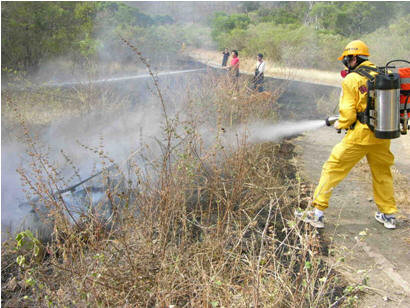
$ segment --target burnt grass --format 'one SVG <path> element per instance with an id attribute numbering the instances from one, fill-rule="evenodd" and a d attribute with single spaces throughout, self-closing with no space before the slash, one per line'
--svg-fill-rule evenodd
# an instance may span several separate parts
<path id="1" fill-rule="evenodd" d="M 315 262 L 322 257 L 329 257 L 329 244 L 323 234 L 300 222 L 296 222 L 299 234 L 306 234 L 312 241 L 308 249 L 313 253 L 306 253 L 295 261 L 293 246 L 303 250 L 303 245 L 297 235 L 293 233 L 287 222 L 294 220 L 295 207 L 306 208 L 310 196 L 312 196 L 311 185 L 300 179 L 293 161 L 295 154 L 292 138 L 287 138 L 278 143 L 268 143 L 253 146 L 236 158 L 235 153 L 216 171 L 204 166 L 199 170 L 194 185 L 190 188 L 185 188 L 187 215 L 193 221 L 201 221 L 203 226 L 213 226 L 218 224 L 220 218 L 216 215 L 221 209 L 216 196 L 222 191 L 221 182 L 226 190 L 232 192 L 232 203 L 221 210 L 227 211 L 237 220 L 246 224 L 246 218 L 243 214 L 244 210 L 247 215 L 257 217 L 255 225 L 244 232 L 240 254 L 248 255 L 264 246 L 268 248 L 275 248 L 272 258 L 276 259 L 285 267 L 291 268 L 291 280 L 296 285 L 301 285 L 306 264 Z M 320 96 L 327 95 L 333 88 L 321 90 L 316 86 L 306 86 L 293 81 L 278 99 L 280 118 L 291 119 L 317 119 L 315 100 Z M 12 306 L 13 298 L 21 298 L 25 295 L 32 296 L 32 289 L 24 285 L 24 273 L 15 262 L 16 254 L 12 243 L 2 247 L 2 289 L 1 304 L 7 306 Z M 278 187 L 273 191 L 280 195 L 275 206 L 275 213 L 268 222 L 269 214 L 265 190 L 261 188 L 251 188 L 245 185 L 249 179 L 263 187 L 263 179 L 257 179 L 257 172 L 266 167 L 270 170 L 266 175 L 274 178 Z M 343 291 L 347 285 L 340 277 L 340 282 L 330 286 L 322 296 L 326 298 L 328 303 L 333 303 L 344 296 Z M 179 239 L 186 238 L 186 234 L 182 234 L 183 224 L 179 221 L 169 229 L 166 240 L 178 246 Z M 339 277 L 337 272 L 322 261 L 317 263 L 318 275 L 330 278 Z M 192 244 L 202 241 L 205 230 L 193 224 L 189 231 L 189 240 Z M 265 86 L 267 90 L 281 86 L 282 81 L 268 79 Z M 225 241 L 226 251 L 232 249 L 237 238 Z M 189 298 L 181 297 L 178 303 L 186 306 L 189 302 Z M 245 161 L 244 166 L 232 168 L 239 159 Z M 313 287 L 318 292 L 320 287 L 318 279 Z M 241 284 L 243 278 L 237 277 L 236 283 Z M 51 276 L 54 270 L 50 268 L 46 271 Z M 265 238 L 260 237 L 264 230 L 267 230 Z M 208 211 L 206 219 L 201 214 Z M 310 306 L 307 301 L 300 306 Z M 216 182 L 218 186 L 211 184 Z M 242 200 L 250 200 L 248 203 Z M 298 204 L 295 200 L 301 200 Z M 21 304 L 20 300 L 15 302 Z"/>
<path id="2" fill-rule="evenodd" d="M 309 249 L 314 252 L 312 258 L 310 254 L 306 254 L 298 260 L 291 260 L 294 255 L 293 245 L 303 250 L 302 245 L 297 237 L 289 232 L 285 221 L 293 218 L 294 204 L 281 198 L 278 203 L 279 214 L 269 221 L 267 236 L 264 243 L 265 247 L 270 247 L 270 238 L 275 238 L 275 242 L 288 244 L 276 249 L 273 257 L 285 267 L 290 267 L 291 279 L 297 285 L 301 284 L 304 269 L 306 262 L 314 262 L 323 257 L 329 256 L 329 243 L 320 232 L 315 230 L 299 221 L 298 226 L 300 234 L 308 234 L 313 241 Z M 260 146 L 260 152 L 271 157 L 272 176 L 280 180 L 281 184 L 295 183 L 297 176 L 297 170 L 292 160 L 295 156 L 293 143 L 288 139 L 278 143 L 267 143 Z M 13 305 L 13 298 L 33 295 L 31 289 L 15 281 L 22 281 L 24 274 L 18 267 L 15 261 L 15 255 L 11 246 L 6 245 L 6 249 L 2 248 L 2 305 L 9 307 Z M 262 202 L 260 207 L 248 210 L 248 214 L 260 212 L 256 225 L 244 234 L 241 254 L 247 255 L 251 250 L 259 250 L 263 240 L 260 235 L 265 228 L 268 215 L 268 208 Z M 201 220 L 200 212 L 207 210 L 211 213 L 217 212 L 218 205 L 212 199 L 212 193 L 201 192 L 201 199 L 191 198 L 188 202 L 188 213 L 192 220 Z M 341 279 L 340 282 L 327 289 L 326 293 L 322 295 L 328 302 L 333 303 L 344 296 L 343 291 L 347 285 Z M 232 212 L 238 220 L 245 219 L 241 215 L 241 200 L 254 193 L 249 189 L 244 188 L 237 197 L 238 203 L 233 205 Z M 337 272 L 329 269 L 328 265 L 323 261 L 318 263 L 317 270 L 320 276 L 326 276 L 330 279 L 339 276 Z M 229 191 L 229 185 L 235 185 L 235 173 L 225 169 L 218 177 L 226 184 Z M 204 230 L 198 227 L 193 226 L 190 230 L 190 242 L 194 244 L 202 240 Z M 300 185 L 306 188 L 300 196 L 302 200 L 312 194 L 306 182 Z M 292 184 L 287 187 L 286 195 L 291 198 L 296 196 L 297 192 Z M 170 234 L 179 232 L 183 228 L 178 224 L 169 230 L 169 241 L 175 241 Z M 217 217 L 210 215 L 208 221 L 202 220 L 202 224 L 210 226 L 217 223 Z M 226 242 L 226 250 L 233 249 L 235 238 Z M 178 303 L 182 305 L 189 303 L 189 298 L 180 298 Z M 189 196 L 197 195 L 198 191 L 185 191 Z M 303 201 L 298 206 L 303 208 L 307 206 L 307 201 Z M 235 282 L 239 284 L 244 283 L 239 276 Z M 320 285 L 317 280 L 315 288 L 319 292 Z M 53 271 L 50 267 L 47 271 L 52 275 Z M 202 176 L 212 176 L 209 172 Z M 308 301 L 301 306 L 309 306 Z M 44 261 L 48 258 L 46 254 Z M 14 279 L 14 284 L 10 283 Z M 158 272 L 159 268 L 154 270 Z"/>

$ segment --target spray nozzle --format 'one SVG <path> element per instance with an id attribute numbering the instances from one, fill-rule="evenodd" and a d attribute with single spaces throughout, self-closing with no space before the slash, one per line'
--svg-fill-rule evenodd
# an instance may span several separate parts
<path id="1" fill-rule="evenodd" d="M 338 114 L 337 116 L 330 116 L 325 119 L 326 125 L 328 126 L 332 126 L 339 118 Z"/>

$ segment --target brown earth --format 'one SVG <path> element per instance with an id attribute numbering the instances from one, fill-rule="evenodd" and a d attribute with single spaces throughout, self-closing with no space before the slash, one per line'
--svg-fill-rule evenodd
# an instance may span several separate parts
<path id="1" fill-rule="evenodd" d="M 328 262 L 337 262 L 342 256 L 344 260 L 343 265 L 338 268 L 351 283 L 366 283 L 364 296 L 359 297 L 359 307 L 410 307 L 410 211 L 409 196 L 407 188 L 409 183 L 410 165 L 409 136 L 404 136 L 399 139 L 392 140 L 391 150 L 395 156 L 396 163 L 393 169 L 395 181 L 395 191 L 399 209 L 398 217 L 398 228 L 394 230 L 388 230 L 374 219 L 376 207 L 373 201 L 370 171 L 366 161 L 362 160 L 335 189 L 331 199 L 329 208 L 325 212 L 325 228 L 323 232 L 324 237 L 329 240 L 335 251 L 335 257 L 331 258 Z M 326 127 L 315 131 L 309 132 L 294 141 L 298 159 L 297 163 L 303 176 L 311 183 L 318 183 L 322 166 L 330 154 L 332 147 L 342 139 L 344 134 L 338 135 L 335 130 Z"/>

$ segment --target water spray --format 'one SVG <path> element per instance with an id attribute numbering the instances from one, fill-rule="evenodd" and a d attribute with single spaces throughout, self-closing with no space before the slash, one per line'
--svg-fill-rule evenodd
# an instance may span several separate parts
<path id="1" fill-rule="evenodd" d="M 118 82 L 139 79 L 146 79 L 151 78 L 151 74 L 140 74 L 138 75 L 126 76 L 111 78 L 93 80 L 85 81 L 70 81 L 57 83 L 51 82 L 44 84 L 44 86 L 53 87 L 57 87 L 72 86 L 88 84 L 98 84 L 110 82 Z M 205 71 L 205 67 L 200 69 L 195 69 L 183 70 L 163 72 L 160 72 L 156 74 L 158 77 L 163 76 L 167 76 L 172 75 L 189 73 L 201 71 Z"/>
<path id="2" fill-rule="evenodd" d="M 339 119 L 339 116 L 330 116 L 326 118 L 325 121 L 325 122 L 327 126 L 331 126 L 335 124 L 334 123 Z"/>

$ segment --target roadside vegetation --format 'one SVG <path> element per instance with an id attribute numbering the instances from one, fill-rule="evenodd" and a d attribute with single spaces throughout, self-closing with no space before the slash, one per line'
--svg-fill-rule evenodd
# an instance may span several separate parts
<path id="1" fill-rule="evenodd" d="M 97 69 L 106 73 L 123 73 L 128 71 L 127 66 L 134 61 L 132 53 L 121 47 L 120 36 L 130 38 L 150 60 L 150 62 L 165 69 L 170 65 L 175 65 L 177 59 L 181 58 L 180 53 L 187 44 L 198 47 L 212 44 L 208 28 L 195 25 L 177 23 L 170 15 L 146 15 L 137 8 L 118 2 L 2 2 L 2 75 L 4 80 L 16 71 L 28 73 L 32 76 L 39 73 L 40 68 L 47 69 L 47 74 L 58 71 L 68 74 L 77 71 L 86 74 Z"/>
<path id="2" fill-rule="evenodd" d="M 216 13 L 211 22 L 212 37 L 217 43 L 220 50 L 226 47 L 240 50 L 241 54 L 254 57 L 259 53 L 263 53 L 266 58 L 281 65 L 328 70 L 337 69 L 338 65 L 337 59 L 346 44 L 350 41 L 356 39 L 363 39 L 370 47 L 373 60 L 380 65 L 384 64 L 390 59 L 400 57 L 409 58 L 410 41 L 406 38 L 410 28 L 410 4 L 405 2 L 279 2 L 275 4 L 266 5 L 257 3 L 244 5 L 244 13 L 228 14 L 221 12 Z"/>
<path id="3" fill-rule="evenodd" d="M 333 70 L 338 68 L 337 57 L 348 41 L 359 38 L 365 40 L 371 48 L 372 58 L 379 66 L 392 58 L 408 58 L 409 42 L 407 35 L 410 29 L 410 6 L 408 2 L 234 2 L 224 4 L 224 11 L 216 11 L 205 4 L 199 4 L 202 14 L 188 23 L 189 9 L 182 18 L 172 3 L 164 3 L 163 15 L 145 13 L 135 5 L 113 2 L 3 2 L 2 7 L 2 75 L 5 79 L 12 71 L 37 72 L 41 66 L 48 65 L 52 69 L 71 71 L 78 70 L 89 71 L 93 63 L 99 63 L 99 70 L 108 66 L 104 72 L 125 73 L 133 59 L 131 52 L 120 47 L 119 36 L 130 38 L 149 59 L 151 63 L 163 67 L 172 63 L 189 47 L 222 50 L 226 47 L 239 50 L 241 55 L 254 57 L 258 53 L 263 53 L 268 61 L 280 66 Z"/>

